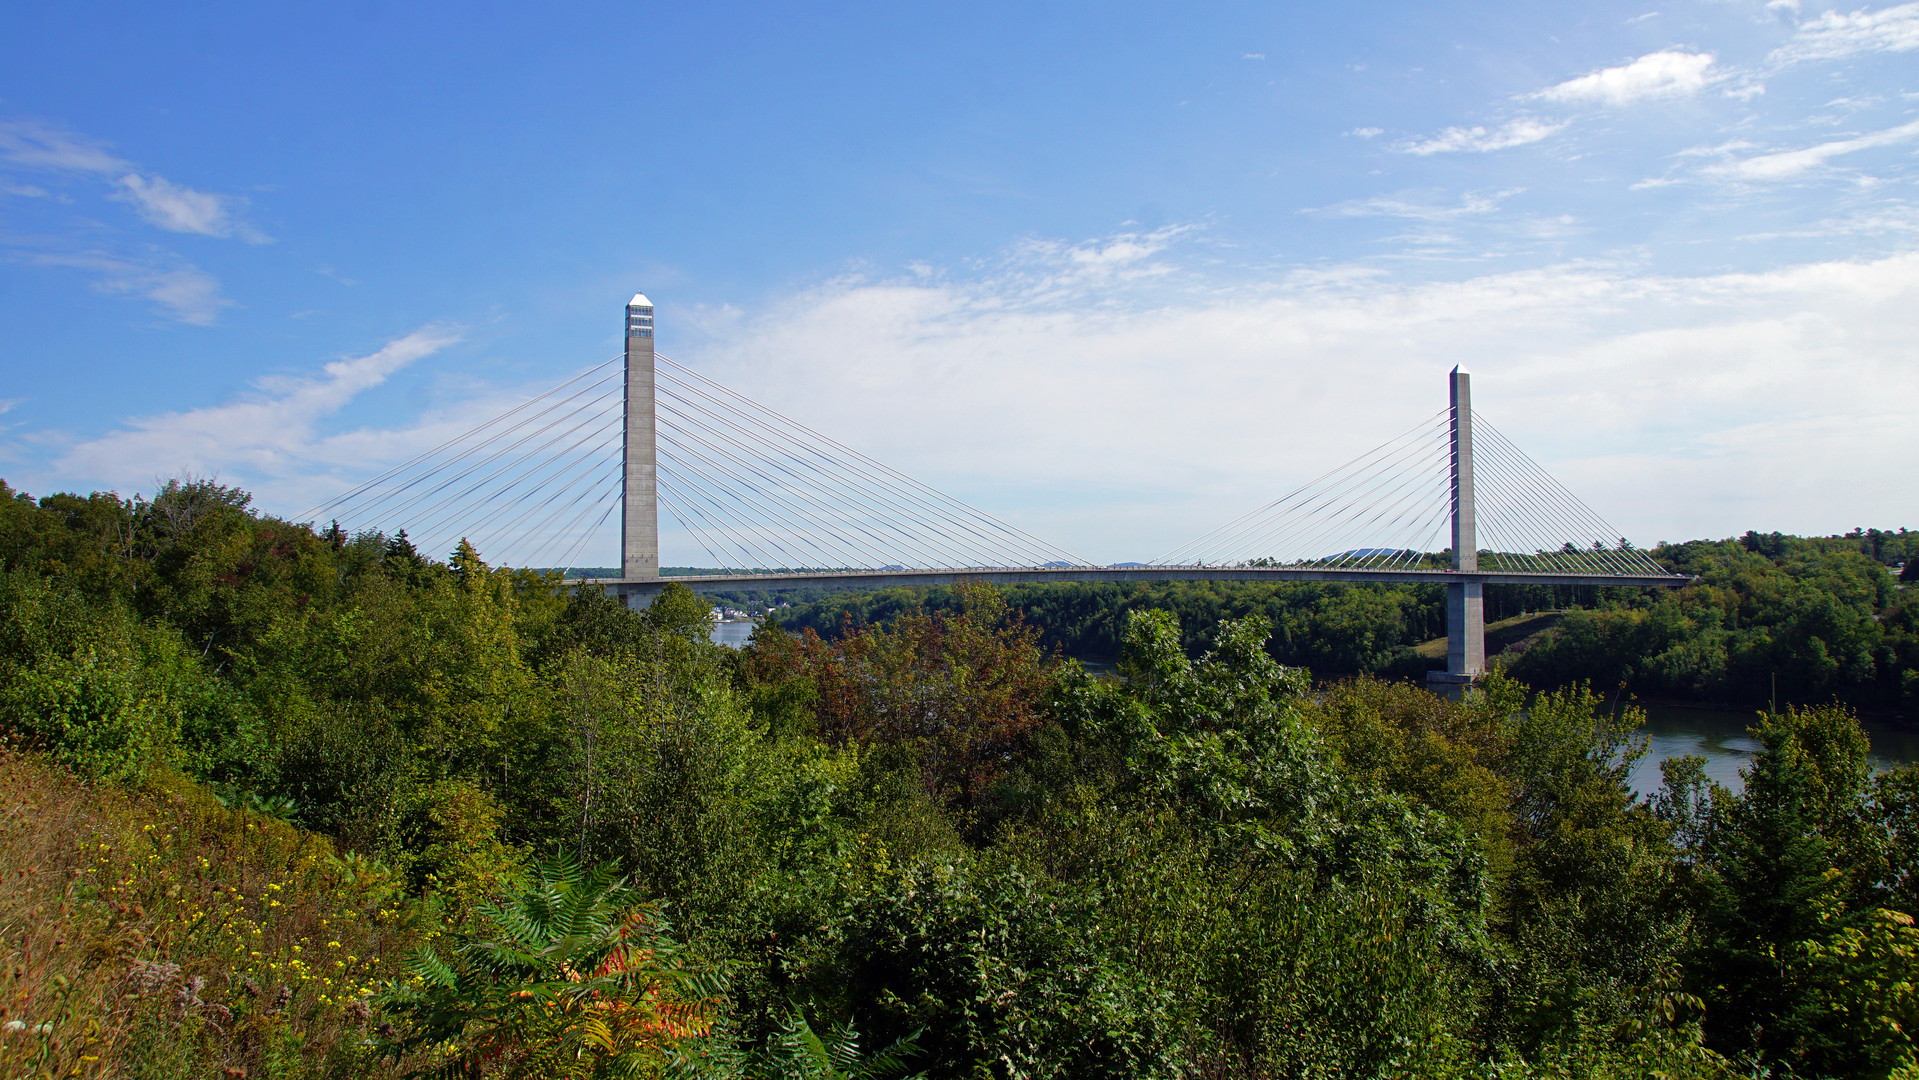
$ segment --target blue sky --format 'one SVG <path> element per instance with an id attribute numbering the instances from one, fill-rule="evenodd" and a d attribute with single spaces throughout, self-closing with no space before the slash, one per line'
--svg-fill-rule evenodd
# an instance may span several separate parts
<path id="1" fill-rule="evenodd" d="M 889 463 L 1100 561 L 1152 556 L 1407 428 L 1443 404 L 1443 373 L 1457 362 L 1476 372 L 1480 410 L 1634 540 L 1918 524 L 1919 372 L 1919 3 L 1829 10 L 1814 3 L 774 6 L 200 5 L 85 6 L 15 0 L 0 53 L 0 474 L 24 490 L 142 490 L 181 471 L 220 475 L 288 514 L 618 350 L 621 303 L 640 288 L 660 305 L 660 350 Z"/>

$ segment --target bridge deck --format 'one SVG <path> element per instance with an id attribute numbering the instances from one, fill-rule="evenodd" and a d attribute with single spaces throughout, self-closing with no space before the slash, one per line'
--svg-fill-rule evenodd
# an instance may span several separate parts
<path id="1" fill-rule="evenodd" d="M 1567 573 L 1461 572 L 1451 570 L 1272 567 L 1145 566 L 1137 567 L 1043 567 L 1039 568 L 892 570 L 673 576 L 654 579 L 569 578 L 569 583 L 601 586 L 622 597 L 645 596 L 672 582 L 682 584 L 698 593 L 750 589 L 834 588 L 876 588 L 949 585 L 961 583 L 1208 581 L 1308 581 L 1362 583 L 1601 585 L 1640 587 L 1680 587 L 1695 579 L 1682 575 L 1612 575 Z"/>

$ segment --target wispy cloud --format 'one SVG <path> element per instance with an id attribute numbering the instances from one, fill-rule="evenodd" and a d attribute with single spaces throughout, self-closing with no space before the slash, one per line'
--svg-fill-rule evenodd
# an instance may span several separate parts
<path id="1" fill-rule="evenodd" d="M 1420 156 L 1457 152 L 1491 152 L 1541 141 L 1565 128 L 1566 122 L 1552 122 L 1529 118 L 1517 118 L 1491 130 L 1483 126 L 1465 127 L 1450 127 L 1428 139 L 1411 141 L 1396 148 L 1402 152 Z"/>
<path id="2" fill-rule="evenodd" d="M 1697 93 L 1710 83 L 1709 70 L 1715 62 L 1713 54 L 1666 50 L 1642 56 L 1628 64 L 1598 70 L 1528 95 L 1531 99 L 1574 105 L 1624 106 L 1646 100 Z"/>
<path id="3" fill-rule="evenodd" d="M 266 242 L 267 238 L 255 228 L 236 219 L 233 209 L 240 201 L 232 197 L 199 191 L 173 183 L 160 176 L 146 177 L 130 173 L 116 180 L 119 191 L 112 197 L 135 205 L 142 217 L 150 223 L 170 231 L 218 237 L 238 236 L 250 242 Z"/>
<path id="4" fill-rule="evenodd" d="M 89 174 L 111 178 L 115 189 L 110 197 L 133 205 L 144 220 L 169 231 L 219 237 L 237 237 L 256 244 L 269 239 L 255 227 L 241 220 L 237 214 L 245 201 L 235 197 L 197 190 L 156 175 L 142 175 L 131 163 L 109 152 L 103 144 L 78 134 L 34 120 L 0 121 L 0 161 L 19 168 L 45 172 Z"/>
<path id="5" fill-rule="evenodd" d="M 338 462 L 339 454 L 327 452 L 328 440 L 317 432 L 320 422 L 336 415 L 358 395 L 378 386 L 408 366 L 459 341 L 459 332 L 434 325 L 397 338 L 370 354 L 327 363 L 315 376 L 261 378 L 247 397 L 218 405 L 131 419 L 119 430 L 72 445 L 54 463 L 58 474 L 129 489 L 153 482 L 155 477 L 191 473 L 229 475 L 253 483 L 319 471 Z"/>
<path id="6" fill-rule="evenodd" d="M 204 326 L 215 324 L 221 311 L 233 303 L 223 295 L 218 280 L 196 267 L 179 260 L 148 261 L 100 251 L 74 252 L 25 252 L 18 257 L 34 265 L 74 268 L 95 273 L 94 287 L 104 292 L 143 296 L 171 318 L 191 325 Z"/>
<path id="7" fill-rule="evenodd" d="M 271 239 L 242 218 L 243 198 L 198 190 L 140 170 L 96 140 L 36 119 L 0 120 L 0 168 L 35 173 L 48 184 L 71 186 L 74 176 L 109 184 L 107 198 L 131 205 L 143 221 L 171 232 L 265 243 Z M 12 259 L 33 265 L 66 267 L 94 272 L 96 289 L 145 297 L 171 318 L 192 325 L 212 325 L 230 304 L 216 278 L 175 254 L 151 249 L 136 251 L 103 251 L 95 223 L 78 228 L 71 238 L 0 239 Z M 69 194 L 0 178 L 0 193 L 72 203 Z"/>
<path id="8" fill-rule="evenodd" d="M 1306 209 L 1299 212 L 1316 216 L 1337 217 L 1389 217 L 1431 222 L 1453 221 L 1465 217 L 1485 215 L 1497 211 L 1503 201 L 1522 192 L 1522 187 L 1491 192 L 1468 192 L 1456 203 L 1443 203 L 1431 198 L 1432 192 L 1408 192 L 1395 195 L 1347 201 L 1324 207 Z"/>
<path id="9" fill-rule="evenodd" d="M 1874 10 L 1860 10 L 1847 14 L 1830 11 L 1800 24 L 1793 39 L 1771 53 L 1775 63 L 1825 59 L 1838 59 L 1870 53 L 1912 51 L 1919 48 L 1919 2 Z"/>
<path id="10" fill-rule="evenodd" d="M 1893 128 L 1795 150 L 1777 152 L 1708 165 L 1704 171 L 1709 175 L 1725 179 L 1757 182 L 1787 180 L 1820 168 L 1833 158 L 1863 150 L 1900 143 L 1919 137 L 1919 120 Z"/>
<path id="11" fill-rule="evenodd" d="M 19 167 L 42 170 L 89 173 L 111 173 L 129 169 L 129 163 L 111 154 L 97 141 L 33 120 L 0 121 L 0 159 Z"/>

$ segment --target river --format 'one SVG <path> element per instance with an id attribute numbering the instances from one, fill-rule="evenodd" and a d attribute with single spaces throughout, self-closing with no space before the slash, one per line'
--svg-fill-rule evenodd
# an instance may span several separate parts
<path id="1" fill-rule="evenodd" d="M 758 624 L 756 620 L 741 620 L 728 622 L 718 622 L 714 624 L 711 633 L 711 638 L 714 643 L 733 648 L 739 648 L 746 644 Z"/>
<path id="2" fill-rule="evenodd" d="M 1654 706 L 1647 708 L 1648 718 L 1644 731 L 1650 743 L 1650 753 L 1635 764 L 1630 782 L 1642 795 L 1658 791 L 1662 785 L 1659 761 L 1695 753 L 1707 758 L 1707 776 L 1736 792 L 1744 787 L 1739 771 L 1748 765 L 1760 748 L 1746 729 L 1758 719 L 1753 712 Z M 1867 721 L 1862 724 L 1870 742 L 1870 761 L 1876 770 L 1883 771 L 1919 760 L 1919 733 L 1880 722 Z"/>

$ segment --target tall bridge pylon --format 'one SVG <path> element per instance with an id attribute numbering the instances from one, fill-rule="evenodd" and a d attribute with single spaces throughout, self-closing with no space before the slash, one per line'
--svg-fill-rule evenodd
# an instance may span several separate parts
<path id="1" fill-rule="evenodd" d="M 626 306 L 624 352 L 300 515 L 383 537 L 404 529 L 429 553 L 465 539 L 497 564 L 569 569 L 617 509 L 620 515 L 620 577 L 579 579 L 643 608 L 672 580 L 699 591 L 1065 581 L 1303 581 L 1445 585 L 1449 660 L 1435 682 L 1469 683 L 1485 672 L 1484 587 L 1489 584 L 1669 587 L 1687 583 L 1640 552 L 1473 410 L 1468 372 L 1450 372 L 1448 407 L 1388 442 L 1150 562 L 1100 567 L 910 477 L 655 352 L 655 305 L 637 293 Z M 689 557 L 696 546 L 720 573 L 662 575 L 662 509 Z"/>

